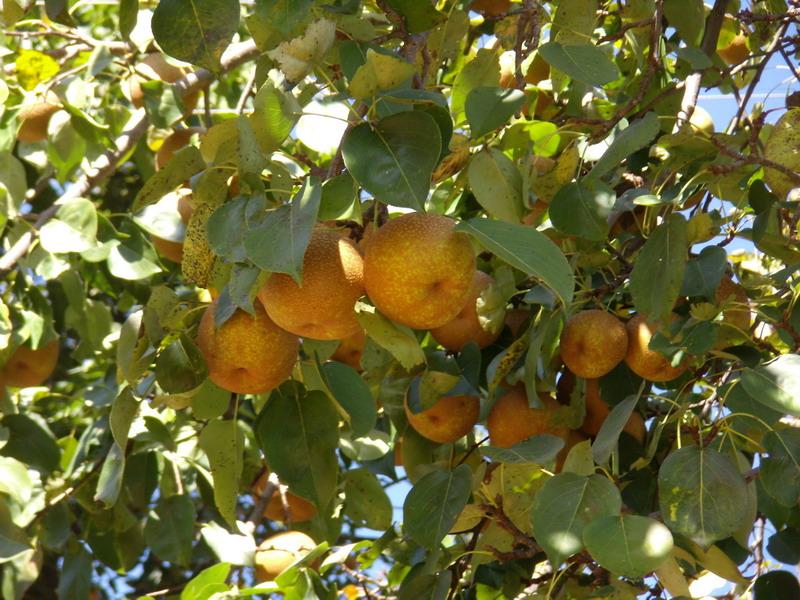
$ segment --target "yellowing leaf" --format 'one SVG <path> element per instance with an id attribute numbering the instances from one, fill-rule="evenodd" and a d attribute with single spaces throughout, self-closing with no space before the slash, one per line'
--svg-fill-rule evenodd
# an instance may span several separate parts
<path id="1" fill-rule="evenodd" d="M 33 50 L 22 50 L 17 58 L 15 63 L 18 81 L 23 88 L 27 91 L 33 90 L 38 84 L 49 80 L 59 72 L 59 64 L 51 57 L 43 53 Z"/>
<path id="2" fill-rule="evenodd" d="M 410 64 L 396 57 L 378 53 L 368 48 L 365 63 L 358 68 L 352 79 L 350 86 L 351 95 L 357 99 L 369 98 L 379 91 L 391 89 L 396 87 L 413 75 L 414 67 Z"/>
<path id="3" fill-rule="evenodd" d="M 266 54 L 278 63 L 279 67 L 289 81 L 298 82 L 312 69 L 314 63 L 322 59 L 331 47 L 335 39 L 336 25 L 333 21 L 322 19 L 310 24 L 304 34 L 287 42 L 283 42 L 276 48 Z"/>

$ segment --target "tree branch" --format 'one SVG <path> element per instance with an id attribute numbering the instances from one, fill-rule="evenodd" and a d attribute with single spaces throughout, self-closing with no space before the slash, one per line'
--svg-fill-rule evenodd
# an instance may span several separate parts
<path id="1" fill-rule="evenodd" d="M 141 137 L 146 133 L 149 121 L 144 110 L 140 109 L 133 113 L 113 147 L 104 153 L 90 165 L 68 189 L 49 207 L 41 213 L 31 229 L 22 235 L 0 259 L 0 275 L 4 274 L 12 269 L 21 258 L 27 254 L 40 228 L 52 218 L 63 204 L 88 194 L 92 188 L 112 174 L 120 162 L 135 146 Z M 259 55 L 259 51 L 254 42 L 249 41 L 230 46 L 222 59 L 222 73 L 231 70 Z M 206 87 L 215 79 L 215 74 L 205 69 L 199 69 L 174 82 L 173 89 L 182 97 Z"/>

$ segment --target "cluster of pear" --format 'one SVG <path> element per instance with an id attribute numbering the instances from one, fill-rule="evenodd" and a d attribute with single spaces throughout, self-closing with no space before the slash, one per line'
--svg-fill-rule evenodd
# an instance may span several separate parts
<path id="1" fill-rule="evenodd" d="M 355 312 L 355 304 L 365 293 L 381 313 L 397 323 L 416 329 L 427 329 L 445 348 L 456 351 L 474 339 L 481 348 L 492 343 L 500 333 L 489 333 L 480 326 L 475 303 L 482 290 L 492 283 L 491 277 L 476 270 L 475 254 L 467 236 L 454 230 L 455 222 L 450 218 L 433 214 L 409 213 L 389 221 L 369 236 L 361 248 L 335 230 L 319 226 L 313 231 L 304 258 L 301 284 L 286 274 L 271 274 L 259 291 L 254 316 L 239 310 L 219 328 L 215 326 L 216 303 L 208 308 L 201 321 L 198 334 L 198 344 L 206 359 L 212 381 L 231 392 L 256 393 L 270 390 L 289 377 L 298 353 L 299 338 L 342 341 L 334 357 L 358 368 L 365 338 Z"/>

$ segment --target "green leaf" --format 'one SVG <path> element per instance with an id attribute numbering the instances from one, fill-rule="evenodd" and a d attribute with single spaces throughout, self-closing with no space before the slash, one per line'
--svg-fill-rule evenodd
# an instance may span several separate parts
<path id="1" fill-rule="evenodd" d="M 549 434 L 539 434 L 528 438 L 508 448 L 500 448 L 488 446 L 481 449 L 481 454 L 496 462 L 511 464 L 524 464 L 528 463 L 543 464 L 551 463 L 564 446 L 564 440 L 557 436 Z"/>
<path id="2" fill-rule="evenodd" d="M 321 371 L 326 384 L 336 400 L 350 416 L 350 424 L 354 437 L 359 437 L 368 433 L 374 428 L 377 420 L 377 406 L 369 387 L 356 370 L 349 366 L 332 360 L 321 365 Z"/>
<path id="3" fill-rule="evenodd" d="M 502 222 L 479 218 L 474 218 L 457 224 L 456 229 L 468 233 L 477 239 L 481 245 L 501 259 L 529 276 L 534 276 L 555 293 L 564 305 L 568 305 L 573 296 L 575 283 L 571 267 L 558 247 L 547 236 L 528 226 Z"/>
<path id="4" fill-rule="evenodd" d="M 111 411 L 109 418 L 109 425 L 115 442 L 122 448 L 126 448 L 128 440 L 130 427 L 139 410 L 139 401 L 134 394 L 130 387 L 125 387 L 117 396 L 112 404 Z"/>
<path id="5" fill-rule="evenodd" d="M 236 532 L 232 533 L 214 521 L 202 524 L 201 534 L 204 541 L 216 556 L 219 561 L 239 566 L 249 566 L 253 564 L 253 559 L 256 549 L 256 545 L 252 535 L 246 535 Z"/>
<path id="6" fill-rule="evenodd" d="M 6 494 L 16 501 L 18 504 L 23 505 L 30 501 L 33 482 L 32 481 L 25 464 L 15 458 L 3 456 L 0 459 L 0 493 Z M 0 501 L 0 507 L 5 505 Z"/>
<path id="7" fill-rule="evenodd" d="M 208 379 L 203 383 L 198 391 L 192 398 L 192 412 L 195 417 L 200 420 L 205 420 L 217 418 L 222 416 L 228 407 L 231 395 L 228 391 L 221 388 Z"/>
<path id="8" fill-rule="evenodd" d="M 800 355 L 794 354 L 785 354 L 766 364 L 754 368 L 745 368 L 741 378 L 741 385 L 752 398 L 770 408 L 795 416 L 800 416 Z"/>
<path id="9" fill-rule="evenodd" d="M 465 117 L 465 106 L 468 95 L 475 88 L 483 86 L 498 86 L 500 81 L 500 70 L 498 53 L 492 49 L 483 48 L 478 50 L 476 56 L 461 69 L 456 77 L 451 90 L 451 112 L 455 123 L 459 126 Z"/>
<path id="10" fill-rule="evenodd" d="M 431 551 L 436 549 L 446 534 L 450 531 L 467 502 L 471 493 L 472 475 L 468 465 L 462 464 L 451 471 L 437 470 L 430 472 L 418 480 L 406 497 L 403 507 L 403 522 L 405 531 L 420 545 Z"/>
<path id="11" fill-rule="evenodd" d="M 248 231 L 261 223 L 264 214 L 265 202 L 263 195 L 251 197 L 241 196 L 225 203 L 214 211 L 208 220 L 206 225 L 208 241 L 215 254 L 234 262 L 243 262 L 247 256 L 245 241 Z"/>
<path id="12" fill-rule="evenodd" d="M 467 96 L 465 103 L 465 113 L 471 129 L 472 138 L 476 139 L 506 124 L 510 118 L 522 108 L 526 98 L 525 94 L 521 90 L 513 89 L 506 89 L 498 87 L 481 86 L 471 90 Z"/>
<path id="13" fill-rule="evenodd" d="M 742 475 L 729 458 L 712 449 L 692 445 L 684 447 L 671 453 L 661 465 L 658 476 L 659 502 L 662 517 L 666 525 L 674 532 L 686 535 L 701 545 L 708 545 L 718 540 L 726 538 L 738 529 L 742 508 L 747 502 L 747 489 Z"/>
<path id="14" fill-rule="evenodd" d="M 254 108 L 253 113 L 249 116 L 249 120 L 263 153 L 267 154 L 279 148 L 281 144 L 288 136 L 298 120 L 302 110 L 294 96 L 277 89 L 271 81 L 267 81 L 258 91 L 253 101 Z"/>
<path id="15" fill-rule="evenodd" d="M 639 578 L 655 570 L 669 557 L 673 547 L 673 539 L 669 529 L 659 522 L 649 517 L 628 514 L 601 517 L 592 521 L 583 531 L 583 538 L 588 551 L 599 564 L 613 573 L 631 578 Z"/>
<path id="16" fill-rule="evenodd" d="M 699 256 L 688 260 L 680 293 L 683 296 L 701 296 L 711 301 L 715 299 L 715 293 L 727 266 L 727 252 L 722 248 L 713 245 L 703 248 Z"/>
<path id="17" fill-rule="evenodd" d="M 290 206 L 283 206 L 268 214 L 262 224 L 248 231 L 245 235 L 244 242 L 247 255 L 254 264 L 264 270 L 268 271 L 288 274 L 300 285 L 301 280 L 303 260 L 317 216 L 321 197 L 321 187 L 318 179 L 312 176 L 307 178 L 299 192 L 295 195 Z"/>
<path id="18" fill-rule="evenodd" d="M 604 476 L 599 475 L 583 476 L 572 473 L 561 473 L 547 480 L 536 496 L 531 514 L 534 535 L 547 554 L 552 565 L 558 565 L 565 559 L 583 548 L 582 534 L 586 526 L 599 517 L 618 514 L 622 505 L 620 493 L 616 486 Z"/>
<path id="19" fill-rule="evenodd" d="M 768 431 L 763 439 L 762 444 L 770 456 L 763 458 L 760 467 L 759 479 L 765 490 L 775 501 L 784 506 L 791 507 L 797 506 L 800 499 L 800 430 L 789 428 Z"/>
<path id="20" fill-rule="evenodd" d="M 627 158 L 635 152 L 645 147 L 658 135 L 660 128 L 658 117 L 655 112 L 647 112 L 645 116 L 631 124 L 618 134 L 587 176 L 587 179 L 599 179 L 616 168 Z"/>
<path id="21" fill-rule="evenodd" d="M 446 569 L 436 574 L 417 573 L 409 582 L 410 574 L 402 583 L 396 600 L 445 600 L 451 588 L 453 575 L 451 570 Z"/>
<path id="22" fill-rule="evenodd" d="M 477 200 L 490 216 L 508 222 L 519 223 L 524 213 L 522 194 L 523 183 L 521 175 L 515 164 L 503 153 L 495 149 L 488 149 L 473 156 L 468 167 L 468 179 L 470 187 Z"/>
<path id="23" fill-rule="evenodd" d="M 178 394 L 190 391 L 201 385 L 207 376 L 208 372 L 205 361 L 194 341 L 186 335 L 182 334 L 167 345 L 160 353 L 156 361 L 156 378 L 162 389 L 169 394 Z"/>
<path id="24" fill-rule="evenodd" d="M 564 43 L 581 42 L 591 38 L 597 19 L 596 11 L 599 7 L 597 0 L 560 0 L 553 17 L 551 38 Z"/>
<path id="25" fill-rule="evenodd" d="M 683 41 L 689 46 L 699 47 L 702 39 L 705 27 L 706 15 L 703 0 L 665 0 L 663 10 L 669 26 L 674 27 Z"/>
<path id="26" fill-rule="evenodd" d="M 412 34 L 423 32 L 430 29 L 443 19 L 444 15 L 436 10 L 432 4 L 427 2 L 420 2 L 417 0 L 386 0 L 386 4 L 403 17 L 408 32 Z"/>
<path id="27" fill-rule="evenodd" d="M 588 43 L 564 45 L 558 42 L 548 42 L 539 47 L 540 54 L 551 66 L 563 72 L 574 80 L 591 85 L 601 87 L 619 78 L 620 72 L 616 65 L 603 50 L 596 46 Z"/>
<path id="28" fill-rule="evenodd" d="M 345 472 L 344 478 L 345 501 L 344 512 L 356 524 L 380 531 L 388 529 L 392 523 L 392 504 L 383 487 L 375 475 L 366 468 L 359 468 Z"/>
<path id="29" fill-rule="evenodd" d="M 155 252 L 140 230 L 132 227 L 125 230 L 126 235 L 123 239 L 109 241 L 110 249 L 106 261 L 110 271 L 115 277 L 131 281 L 137 281 L 161 272 Z"/>
<path id="30" fill-rule="evenodd" d="M 352 97 L 358 99 L 370 98 L 379 92 L 396 88 L 409 79 L 415 72 L 414 66 L 398 57 L 377 52 L 369 47 L 366 53 L 366 60 L 356 71 L 350 81 L 350 92 Z"/>
<path id="31" fill-rule="evenodd" d="M 356 318 L 371 340 L 390 352 L 406 370 L 425 362 L 425 355 L 416 337 L 411 329 L 403 325 L 396 324 L 380 313 L 374 307 L 358 302 L 356 306 Z"/>
<path id="32" fill-rule="evenodd" d="M 634 304 L 638 312 L 643 314 L 653 320 L 664 322 L 668 321 L 682 286 L 687 257 L 688 244 L 687 237 L 687 222 L 681 214 L 671 214 L 669 219 L 655 229 L 644 245 L 634 265 L 630 279 L 630 289 Z"/>
<path id="33" fill-rule="evenodd" d="M 373 127 L 365 122 L 350 130 L 342 140 L 342 155 L 347 168 L 357 182 L 378 200 L 386 204 L 411 208 L 422 212 L 429 191 L 432 173 L 438 161 L 442 142 L 440 131 L 433 117 L 423 111 L 405 111 L 382 119 Z"/>
<path id="34" fill-rule="evenodd" d="M 753 587 L 753 600 L 766 600 L 796 598 L 800 596 L 800 583 L 794 574 L 785 570 L 774 570 L 758 577 Z"/>
<path id="35" fill-rule="evenodd" d="M 13 521 L 8 507 L 5 502 L 0 501 L 0 564 L 27 550 L 31 549 L 30 543 L 26 535 L 24 530 L 16 526 Z"/>
<path id="36" fill-rule="evenodd" d="M 300 385 L 290 381 L 272 392 L 268 401 L 258 416 L 254 429 L 272 471 L 296 494 L 309 500 L 321 510 L 325 509 L 333 498 L 337 484 L 338 466 L 335 451 L 338 445 L 338 416 L 335 408 L 326 394 L 320 391 L 305 392 Z"/>
<path id="37" fill-rule="evenodd" d="M 361 223 L 361 205 L 359 200 L 357 186 L 351 175 L 346 172 L 325 181 L 322 186 L 322 194 L 318 217 L 319 221 L 330 220 L 342 220 L 351 219 Z"/>
<path id="38" fill-rule="evenodd" d="M 608 218 L 612 211 L 616 200 L 616 195 L 613 189 L 601 182 L 592 182 L 584 180 L 570 183 L 560 189 L 552 199 L 549 209 L 549 216 L 554 226 L 563 233 L 577 236 L 593 241 L 602 241 L 607 237 L 609 230 Z"/>
<path id="39" fill-rule="evenodd" d="M 228 591 L 228 587 L 225 582 L 230 572 L 231 565 L 224 562 L 212 566 L 205 569 L 187 583 L 180 595 L 180 600 L 208 600 L 216 592 L 221 592 Z"/>
<path id="40" fill-rule="evenodd" d="M 10 218 L 15 216 L 25 200 L 25 196 L 27 191 L 27 185 L 25 169 L 21 162 L 9 152 L 5 151 L 0 151 L 0 191 L 5 190 L 5 194 L 0 194 L 0 208 L 4 208 L 6 212 L 6 216 Z M 1 198 L 5 195 L 5 199 Z"/>
<path id="41" fill-rule="evenodd" d="M 239 488 L 239 480 L 243 468 L 242 455 L 244 442 L 243 435 L 239 430 L 235 420 L 224 420 L 220 419 L 209 422 L 199 435 L 198 444 L 208 457 L 209 464 L 214 483 L 214 500 L 217 508 L 222 516 L 231 527 L 235 527 L 236 519 L 236 510 Z"/>
<path id="42" fill-rule="evenodd" d="M 57 593 L 57 598 L 88 598 L 91 590 L 93 558 L 80 543 L 70 544 L 70 550 L 64 557 L 63 563 L 59 569 L 59 573 Z"/>
<path id="43" fill-rule="evenodd" d="M 0 450 L 0 455 L 15 458 L 35 469 L 45 472 L 58 470 L 61 459 L 61 450 L 52 432 L 48 429 L 45 421 L 36 413 L 27 414 L 11 414 L 3 417 L 0 423 L 8 431 L 8 439 L 6 443 Z"/>
<path id="44" fill-rule="evenodd" d="M 30 50 L 24 49 L 19 52 L 15 62 L 16 74 L 17 79 L 24 90 L 29 91 L 33 90 L 38 84 L 45 82 L 53 78 L 60 71 L 59 63 L 52 57 L 36 50 Z"/>
<path id="45" fill-rule="evenodd" d="M 609 458 L 613 450 L 616 446 L 620 435 L 624 429 L 638 401 L 638 395 L 636 396 L 630 396 L 612 408 L 610 412 L 601 426 L 592 445 L 592 452 L 595 463 L 604 464 Z"/>
<path id="46" fill-rule="evenodd" d="M 95 246 L 98 223 L 94 204 L 89 200 L 82 198 L 77 198 L 60 206 L 54 218 L 47 222 L 40 231 L 40 240 L 44 250 L 54 253 L 82 252 Z"/>
<path id="47" fill-rule="evenodd" d="M 97 484 L 96 492 L 93 499 L 108 508 L 116 504 L 121 489 L 123 478 L 126 459 L 124 450 L 115 441 L 111 446 L 102 466 Z"/>
<path id="48" fill-rule="evenodd" d="M 145 524 L 144 531 L 145 541 L 159 559 L 185 567 L 189 566 L 192 558 L 195 514 L 194 503 L 189 495 L 173 495 L 159 500 L 155 510 L 151 511 Z"/>
<path id="49" fill-rule="evenodd" d="M 237 119 L 237 163 L 239 170 L 239 176 L 245 179 L 249 176 L 258 178 L 267 166 L 267 160 L 261 149 L 260 144 L 250 120 L 246 117 L 240 115 Z"/>
<path id="50" fill-rule="evenodd" d="M 173 191 L 205 167 L 205 162 L 198 148 L 190 145 L 180 149 L 173 156 L 166 166 L 148 179 L 139 191 L 131 207 L 131 212 L 135 214 L 147 206 L 156 202 L 168 193 Z"/>
<path id="51" fill-rule="evenodd" d="M 139 0 L 120 0 L 119 17 L 119 27 L 122 38 L 127 41 L 136 24 L 139 8 Z"/>
<path id="52" fill-rule="evenodd" d="M 238 29 L 240 10 L 239 2 L 235 0 L 161 0 L 153 13 L 151 26 L 154 37 L 164 52 L 177 59 L 204 67 L 212 71 L 218 71 L 222 54 Z"/>

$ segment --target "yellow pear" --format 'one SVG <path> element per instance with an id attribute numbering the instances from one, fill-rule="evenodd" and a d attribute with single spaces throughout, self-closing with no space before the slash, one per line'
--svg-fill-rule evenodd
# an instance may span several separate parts
<path id="1" fill-rule="evenodd" d="M 298 355 L 299 341 L 296 336 L 279 328 L 268 316 L 259 302 L 254 303 L 255 317 L 239 308 L 220 328 L 215 327 L 214 316 L 217 305 L 216 301 L 206 309 L 199 324 L 197 343 L 207 363 L 210 379 L 221 388 L 237 393 L 261 393 L 273 389 L 289 377 Z"/>
<path id="2" fill-rule="evenodd" d="M 560 355 L 565 365 L 577 376 L 590 379 L 601 377 L 611 371 L 625 358 L 628 342 L 626 330 L 622 322 L 612 314 L 598 309 L 580 311 L 567 321 L 560 340 Z"/>
<path id="3" fill-rule="evenodd" d="M 304 257 L 301 286 L 297 284 L 289 275 L 276 273 L 271 275 L 259 291 L 258 296 L 270 317 L 279 326 L 301 337 L 323 340 L 343 339 L 358 333 L 361 329 L 354 312 L 354 304 L 364 293 L 364 271 L 363 260 L 354 243 L 334 230 L 319 228 L 314 230 Z"/>
<path id="4" fill-rule="evenodd" d="M 358 371 L 362 371 L 361 362 L 361 358 L 363 354 L 366 342 L 366 336 L 363 330 L 359 330 L 354 334 L 343 339 L 331 357 L 331 359 L 347 364 Z"/>
<path id="5" fill-rule="evenodd" d="M 272 581 L 283 571 L 295 562 L 303 557 L 316 547 L 314 540 L 304 533 L 297 531 L 286 531 L 274 535 L 263 541 L 256 550 L 254 558 L 257 580 L 261 582 Z"/>
<path id="6" fill-rule="evenodd" d="M 475 271 L 475 256 L 470 242 L 466 234 L 454 231 L 455 221 L 446 217 L 432 214 L 410 213 L 389 221 L 372 235 L 366 248 L 364 261 L 366 291 L 373 303 L 384 315 L 397 322 L 416 329 L 432 329 L 443 325 L 454 318 L 467 302 Z"/>
<path id="7" fill-rule="evenodd" d="M 724 62 L 728 65 L 735 65 L 741 63 L 749 57 L 750 53 L 747 43 L 747 38 L 741 34 L 737 34 L 726 46 L 717 49 L 717 53 Z"/>
<path id="8" fill-rule="evenodd" d="M 545 433 L 555 435 L 566 439 L 569 433 L 569 429 L 562 425 L 556 423 L 556 415 L 561 405 L 555 399 L 543 394 L 539 396 L 543 404 L 543 408 L 531 408 L 525 390 L 523 386 L 516 386 L 497 399 L 487 418 L 487 428 L 492 446 L 507 448 L 532 436 Z"/>
<path id="9" fill-rule="evenodd" d="M 304 522 L 313 518 L 317 512 L 316 507 L 309 501 L 286 490 L 285 495 L 288 511 L 288 516 L 290 521 L 295 522 Z M 285 512 L 280 492 L 276 490 L 269 499 L 263 511 L 263 516 L 270 520 L 282 522 L 285 521 L 287 516 Z M 252 492 L 256 498 L 260 497 L 266 487 L 270 474 L 268 470 L 265 470 L 252 486 Z"/>
<path id="10" fill-rule="evenodd" d="M 56 339 L 34 350 L 27 345 L 22 345 L 15 350 L 0 371 L 0 378 L 7 386 L 20 388 L 38 386 L 49 378 L 56 366 L 59 354 L 59 340 Z"/>
<path id="11" fill-rule="evenodd" d="M 405 405 L 405 410 L 408 422 L 423 437 L 442 444 L 454 442 L 468 434 L 477 422 L 479 417 L 480 404 L 478 398 L 474 396 L 460 396 L 443 396 L 432 406 L 416 414 L 412 412 L 406 398 Z"/>
<path id="12" fill-rule="evenodd" d="M 470 342 L 475 342 L 479 348 L 485 348 L 496 340 L 500 336 L 501 328 L 494 332 L 486 331 L 480 324 L 476 307 L 476 303 L 482 291 L 494 282 L 492 277 L 481 271 L 475 271 L 472 284 L 470 288 L 466 303 L 458 314 L 451 320 L 439 327 L 431 330 L 431 334 L 437 342 L 447 349 L 455 352 L 459 351 Z"/>
<path id="13" fill-rule="evenodd" d="M 189 144 L 193 131 L 186 128 L 181 128 L 173 131 L 170 135 L 165 138 L 155 155 L 155 165 L 157 170 L 163 169 L 172 158 L 175 153 Z"/>
<path id="14" fill-rule="evenodd" d="M 21 124 L 17 133 L 17 139 L 21 142 L 26 142 L 30 143 L 42 141 L 47 138 L 47 131 L 49 122 L 54 113 L 58 111 L 61 107 L 50 102 L 39 102 L 23 106 L 18 115 Z"/>
<path id="15" fill-rule="evenodd" d="M 656 382 L 670 381 L 683 373 L 687 368 L 684 363 L 674 368 L 664 355 L 654 350 L 649 349 L 649 344 L 652 337 L 659 329 L 657 325 L 649 323 L 643 315 L 637 315 L 628 322 L 626 327 L 628 335 L 628 347 L 625 362 L 633 372 L 645 379 Z"/>

